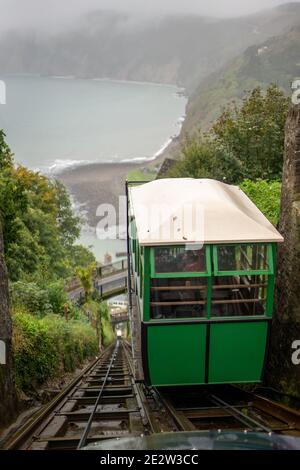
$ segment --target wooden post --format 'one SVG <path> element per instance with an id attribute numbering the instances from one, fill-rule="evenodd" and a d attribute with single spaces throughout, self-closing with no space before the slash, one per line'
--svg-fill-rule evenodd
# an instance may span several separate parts
<path id="1" fill-rule="evenodd" d="M 67 322 L 69 318 L 69 308 L 67 302 L 65 305 L 65 316 Z"/>

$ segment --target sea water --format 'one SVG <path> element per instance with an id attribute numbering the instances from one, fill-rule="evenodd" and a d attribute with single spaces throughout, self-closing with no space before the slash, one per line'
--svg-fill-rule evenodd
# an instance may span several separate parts
<path id="1" fill-rule="evenodd" d="M 186 99 L 178 88 L 172 86 L 146 83 L 126 82 L 98 79 L 76 79 L 72 77 L 8 76 L 0 76 L 0 80 L 4 82 L 6 90 L 6 104 L 0 104 L 0 127 L 6 134 L 8 143 L 15 156 L 16 162 L 49 175 L 55 175 L 69 167 L 94 163 L 113 162 L 117 163 L 146 161 L 155 158 L 175 136 L 179 134 L 185 113 Z M 112 254 L 112 260 L 116 261 L 116 253 L 127 250 L 124 240 L 98 240 L 95 234 L 85 228 L 82 232 L 80 242 L 92 249 L 99 261 L 103 262 L 106 253 Z"/>
<path id="2" fill-rule="evenodd" d="M 175 86 L 93 79 L 75 79 L 71 77 L 2 76 L 0 71 L 0 78 L 6 85 L 6 105 L 0 105 L 0 126 L 6 133 L 8 143 L 15 155 L 16 161 L 30 168 L 53 173 L 58 172 L 68 167 L 87 163 L 104 162 L 142 161 L 153 158 L 171 138 L 179 133 L 185 111 L 186 99 Z"/>

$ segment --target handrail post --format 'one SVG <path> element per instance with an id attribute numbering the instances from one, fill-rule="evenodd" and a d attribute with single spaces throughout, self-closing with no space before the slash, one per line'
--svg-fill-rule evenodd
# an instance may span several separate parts
<path id="1" fill-rule="evenodd" d="M 127 269 L 128 277 L 127 281 L 128 285 L 129 305 L 130 309 L 132 308 L 132 302 L 131 283 L 131 276 L 130 255 L 130 245 L 129 230 L 130 232 L 129 225 L 129 188 L 128 181 L 126 181 L 126 200 L 127 220 Z"/>

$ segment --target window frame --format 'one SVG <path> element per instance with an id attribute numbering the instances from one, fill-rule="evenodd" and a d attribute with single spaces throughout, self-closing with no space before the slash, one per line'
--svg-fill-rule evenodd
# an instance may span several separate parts
<path id="1" fill-rule="evenodd" d="M 168 272 L 164 273 L 157 273 L 155 269 L 155 250 L 158 248 L 184 248 L 185 245 L 175 245 L 161 246 L 151 247 L 150 254 L 150 274 L 151 278 L 176 278 L 180 277 L 184 278 L 199 277 L 211 277 L 212 273 L 211 258 L 210 253 L 210 249 L 209 245 L 204 245 L 205 253 L 206 271 L 200 272 L 188 272 L 186 271 L 182 272 L 178 271 L 169 273 Z"/>
<path id="2" fill-rule="evenodd" d="M 174 317 L 166 318 L 160 318 L 159 321 L 167 320 L 168 321 L 190 320 L 192 321 L 196 319 L 201 320 L 206 320 L 209 318 L 208 313 L 208 296 L 209 286 L 208 286 L 210 278 L 202 276 L 200 277 L 207 280 L 206 285 L 201 286 L 206 293 L 205 300 L 201 301 L 195 300 L 197 301 L 174 301 L 174 305 L 203 305 L 204 309 L 204 316 L 190 317 L 192 316 L 176 318 Z M 156 305 L 152 304 L 158 303 L 163 304 L 163 301 L 151 301 L 151 289 L 156 287 L 151 285 L 150 281 L 150 298 L 149 302 L 150 310 L 149 308 L 150 314 L 150 321 L 156 321 L 158 320 L 151 317 L 151 307 Z M 186 279 L 185 277 L 178 277 L 177 279 Z M 198 286 L 196 285 L 194 290 L 198 290 Z M 166 288 L 163 290 L 168 290 L 167 287 L 169 286 L 162 286 Z M 179 285 L 177 290 L 181 290 Z M 150 280 L 157 279 L 152 277 Z M 172 277 L 171 279 L 175 279 L 177 278 Z M 163 307 L 164 305 L 159 305 Z M 168 301 L 165 302 L 168 304 Z M 194 277 L 194 275 L 193 278 L 198 279 Z"/>
<path id="3" fill-rule="evenodd" d="M 213 298 L 213 294 L 215 290 L 213 285 L 212 291 L 211 304 L 211 318 L 215 320 L 218 319 L 234 318 L 238 319 L 260 317 L 267 317 L 268 307 L 268 290 L 270 281 L 269 276 L 264 274 L 266 278 L 266 285 L 264 286 L 265 290 L 265 298 L 263 299 L 256 298 L 246 299 L 242 299 L 234 303 L 238 305 L 241 304 L 253 304 L 261 302 L 263 303 L 264 313 L 254 314 L 229 315 L 218 315 L 213 312 L 213 306 L 219 304 L 224 306 L 232 304 L 233 302 L 222 299 L 220 301 Z M 227 290 L 232 290 L 229 286 Z M 248 287 L 251 288 L 251 283 Z M 219 278 L 223 278 L 220 275 Z M 236 288 L 240 289 L 239 287 Z"/>
<path id="4" fill-rule="evenodd" d="M 154 248 L 166 247 L 161 245 L 149 247 L 145 250 L 146 257 L 149 261 L 147 272 L 145 272 L 144 285 L 144 289 L 145 321 L 164 323 L 169 322 L 191 321 L 216 322 L 223 322 L 227 320 L 242 321 L 257 319 L 264 319 L 271 318 L 273 314 L 275 283 L 277 244 L 273 242 L 259 243 L 244 242 L 244 243 L 208 244 L 204 245 L 206 252 L 206 272 L 198 273 L 181 272 L 171 273 L 155 273 L 155 257 Z M 179 277 L 183 278 L 194 277 L 207 277 L 207 289 L 205 311 L 205 317 L 187 317 L 183 319 L 176 318 L 172 319 L 155 319 L 151 318 L 150 305 L 150 297 L 151 279 L 168 278 L 177 278 Z M 231 276 L 233 275 L 248 276 L 262 275 L 266 276 L 267 287 L 266 288 L 265 313 L 262 315 L 220 316 L 212 315 L 213 285 L 214 277 Z M 215 268 L 219 266 L 214 262 L 217 255 L 217 248 L 220 246 L 236 246 L 238 245 L 267 245 L 268 260 L 269 266 L 268 270 L 238 271 L 219 271 Z M 177 245 L 173 247 L 182 247 L 185 245 Z"/>
<path id="5" fill-rule="evenodd" d="M 226 277 L 224 276 L 241 275 L 274 275 L 274 270 L 273 253 L 272 244 L 267 242 L 268 243 L 253 243 L 250 242 L 246 243 L 230 243 L 213 245 L 213 276 L 220 276 Z M 264 270 L 234 270 L 220 271 L 218 264 L 218 248 L 222 247 L 233 246 L 250 246 L 267 246 L 268 269 Z"/>

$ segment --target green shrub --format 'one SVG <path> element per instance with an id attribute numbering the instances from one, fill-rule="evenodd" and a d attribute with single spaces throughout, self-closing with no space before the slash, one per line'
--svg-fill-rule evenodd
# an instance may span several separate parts
<path id="1" fill-rule="evenodd" d="M 13 319 L 13 334 L 14 358 L 16 381 L 19 390 L 28 391 L 41 384 L 47 380 L 58 376 L 63 372 L 68 372 L 72 371 L 87 358 L 96 354 L 98 349 L 97 344 L 96 332 L 89 324 L 74 320 L 67 322 L 62 317 L 52 314 L 48 314 L 43 317 L 37 317 L 25 311 L 19 310 L 14 312 Z"/>
<path id="2" fill-rule="evenodd" d="M 93 323 L 100 337 L 100 330 L 101 332 L 101 336 L 100 340 L 102 345 L 107 346 L 113 342 L 115 338 L 115 334 L 113 328 L 111 324 L 110 313 L 108 306 L 106 302 L 101 302 L 92 300 L 85 303 L 83 307 L 86 313 L 86 315 Z"/>
<path id="3" fill-rule="evenodd" d="M 256 205 L 261 211 L 269 220 L 272 224 L 276 226 L 279 220 L 280 208 L 281 182 L 275 181 L 270 182 L 262 179 L 259 179 L 255 181 L 248 180 L 244 180 L 240 186 L 241 188 Z"/>
<path id="4" fill-rule="evenodd" d="M 69 317 L 70 319 L 79 321 L 83 323 L 89 323 L 89 321 L 84 310 L 80 307 L 78 306 L 74 303 L 70 301 L 68 301 L 68 305 Z"/>
<path id="5" fill-rule="evenodd" d="M 23 309 L 33 314 L 39 314 L 44 315 L 51 312 L 52 308 L 50 304 L 49 292 L 47 290 L 40 287 L 35 283 L 31 282 L 31 283 L 19 281 L 11 285 L 11 291 L 12 301 L 14 305 Z"/>
<path id="6" fill-rule="evenodd" d="M 102 302 L 100 305 L 101 327 L 102 325 L 102 341 L 104 346 L 107 346 L 112 343 L 115 338 L 115 334 L 111 324 L 110 312 L 108 306 L 106 302 Z"/>
<path id="7" fill-rule="evenodd" d="M 48 293 L 49 300 L 53 313 L 58 314 L 64 314 L 65 308 L 65 306 L 68 302 L 68 297 L 64 287 L 64 282 L 62 281 L 55 281 L 57 282 L 50 283 L 47 287 L 46 289 Z"/>

